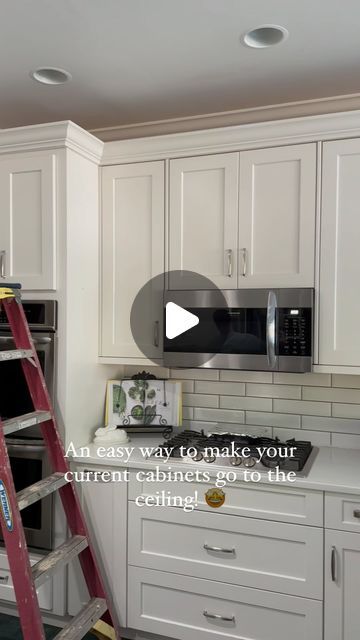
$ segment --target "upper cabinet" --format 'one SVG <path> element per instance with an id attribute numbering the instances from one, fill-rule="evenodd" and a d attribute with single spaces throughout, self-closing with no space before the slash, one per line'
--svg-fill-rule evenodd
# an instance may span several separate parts
<path id="1" fill-rule="evenodd" d="M 238 222 L 238 193 L 239 153 L 231 153 L 170 160 L 169 250 L 169 269 L 193 271 L 207 277 L 217 286 L 224 289 L 237 287 L 237 265 L 238 259 L 237 244 Z M 171 288 L 190 288 L 191 284 L 185 279 L 181 282 L 173 277 Z"/>
<path id="2" fill-rule="evenodd" d="M 360 191 L 360 139 L 351 139 L 323 143 L 322 199 L 320 256 L 319 311 L 319 365 L 355 366 L 360 367 L 360 341 L 356 338 L 359 334 L 360 300 L 358 293 L 360 278 L 359 244 L 360 236 L 360 218 L 359 211 Z"/>
<path id="3" fill-rule="evenodd" d="M 165 273 L 165 245 L 164 228 L 165 206 L 164 173 L 164 161 L 115 166 L 102 168 L 102 190 L 101 225 L 102 233 L 101 288 L 102 294 L 101 341 L 100 355 L 109 358 L 123 358 L 134 363 L 144 358 L 143 353 L 135 343 L 131 333 L 130 315 L 133 302 L 140 289 L 154 276 Z M 162 358 L 162 296 L 156 305 L 153 298 L 149 295 L 149 306 L 144 311 L 143 349 L 151 357 L 157 359 Z"/>
<path id="4" fill-rule="evenodd" d="M 170 160 L 169 253 L 169 269 L 195 271 L 209 278 L 220 288 L 275 287 L 314 287 L 315 249 L 316 166 L 316 143 L 225 154 Z M 187 288 L 188 282 L 171 283 L 172 287 Z"/>
<path id="5" fill-rule="evenodd" d="M 257 287 L 314 287 L 315 251 L 316 158 L 316 144 L 305 144 L 243 152 L 240 156 L 239 231 L 238 241 L 239 259 L 238 288 Z"/>
<path id="6" fill-rule="evenodd" d="M 16 154 L 6 155 L 0 158 L 0 283 L 13 282 L 20 282 L 25 290 L 51 290 L 56 288 L 56 232 L 56 154 L 49 152 L 34 152 L 26 155 Z"/>

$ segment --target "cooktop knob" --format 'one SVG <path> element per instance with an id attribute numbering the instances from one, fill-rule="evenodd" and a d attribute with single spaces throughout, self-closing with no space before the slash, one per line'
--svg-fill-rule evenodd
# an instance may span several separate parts
<path id="1" fill-rule="evenodd" d="M 207 463 L 214 463 L 216 459 L 216 456 L 212 455 L 208 455 L 210 456 L 204 456 L 204 461 Z"/>
<path id="2" fill-rule="evenodd" d="M 254 467 L 257 461 L 256 458 L 252 457 L 249 457 L 244 459 L 244 466 L 248 468 Z"/>
<path id="3" fill-rule="evenodd" d="M 242 463 L 242 458 L 240 456 L 237 456 L 230 458 L 230 464 L 233 466 L 240 466 Z"/>

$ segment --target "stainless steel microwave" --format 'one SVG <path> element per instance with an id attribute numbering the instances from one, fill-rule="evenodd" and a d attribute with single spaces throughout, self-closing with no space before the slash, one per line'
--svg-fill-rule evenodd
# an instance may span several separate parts
<path id="1" fill-rule="evenodd" d="M 288 289 L 197 290 L 167 291 L 165 295 L 165 310 L 167 302 L 172 302 L 200 318 L 198 324 L 192 328 L 171 339 L 167 338 L 164 331 L 164 365 L 170 367 L 201 367 L 225 369 L 295 372 L 307 372 L 312 370 L 313 341 L 314 290 L 310 288 Z"/>

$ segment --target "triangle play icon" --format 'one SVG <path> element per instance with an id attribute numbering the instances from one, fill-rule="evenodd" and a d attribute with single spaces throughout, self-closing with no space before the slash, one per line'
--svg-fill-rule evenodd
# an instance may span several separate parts
<path id="1" fill-rule="evenodd" d="M 178 336 L 199 324 L 199 317 L 173 302 L 168 302 L 166 305 L 166 336 L 168 339 L 172 339 Z"/>

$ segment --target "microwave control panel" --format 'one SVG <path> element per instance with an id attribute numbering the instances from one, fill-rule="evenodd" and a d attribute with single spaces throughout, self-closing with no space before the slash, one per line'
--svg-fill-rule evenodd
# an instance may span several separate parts
<path id="1" fill-rule="evenodd" d="M 286 356 L 303 356 L 301 357 L 311 356 L 312 338 L 312 333 L 311 329 L 312 325 L 312 312 L 311 308 L 281 308 L 277 310 L 278 318 L 278 325 L 279 329 L 278 338 L 278 354 Z"/>

